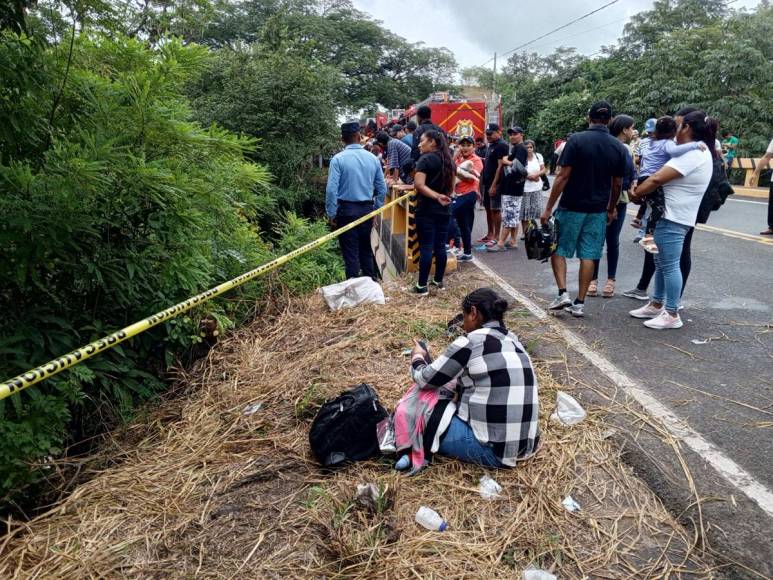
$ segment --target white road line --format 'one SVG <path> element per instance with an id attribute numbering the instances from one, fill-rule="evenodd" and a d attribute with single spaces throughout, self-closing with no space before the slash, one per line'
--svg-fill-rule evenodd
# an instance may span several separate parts
<path id="1" fill-rule="evenodd" d="M 756 242 L 765 245 L 773 245 L 773 239 L 766 238 L 765 236 L 746 233 L 705 224 L 696 224 L 695 228 L 699 231 L 711 233 L 742 240 Z M 630 211 L 626 211 L 627 215 L 634 217 L 637 215 L 636 212 Z"/>
<path id="2" fill-rule="evenodd" d="M 752 204 L 763 205 L 767 206 L 769 204 L 766 202 L 761 202 L 757 201 L 747 200 L 736 199 L 728 197 L 727 201 L 730 201 L 740 203 L 747 203 Z"/>
<path id="3" fill-rule="evenodd" d="M 644 387 L 629 377 L 608 360 L 596 352 L 579 336 L 559 323 L 552 321 L 544 309 L 536 303 L 519 292 L 491 269 L 476 258 L 473 263 L 480 269 L 508 294 L 523 305 L 537 318 L 548 323 L 555 330 L 560 333 L 571 347 L 582 355 L 616 385 L 634 399 L 652 416 L 661 421 L 670 434 L 684 443 L 706 461 L 723 477 L 730 483 L 759 505 L 769 516 L 773 517 L 773 492 L 758 481 L 749 473 L 726 455 L 718 448 L 690 427 L 672 411 L 660 402 Z"/>

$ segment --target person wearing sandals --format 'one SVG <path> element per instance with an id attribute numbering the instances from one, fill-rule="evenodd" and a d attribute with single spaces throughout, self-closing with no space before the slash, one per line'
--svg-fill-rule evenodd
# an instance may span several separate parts
<path id="1" fill-rule="evenodd" d="M 431 284 L 438 289 L 444 289 L 443 280 L 447 261 L 446 244 L 448 236 L 456 167 L 445 138 L 442 132 L 431 129 L 421 133 L 419 149 L 422 154 L 417 163 L 414 184 L 418 197 L 415 218 L 420 253 L 419 276 L 414 292 L 422 297 L 429 293 L 428 285 L 433 259 L 435 263 L 435 273 Z"/>
<path id="2" fill-rule="evenodd" d="M 664 166 L 636 188 L 631 198 L 635 203 L 660 188 L 664 191 L 664 211 L 655 228 L 654 239 L 658 249 L 655 259 L 655 287 L 647 305 L 629 312 L 633 318 L 645 319 L 644 325 L 653 329 L 677 329 L 683 326 L 678 310 L 683 287 L 683 279 L 680 267 L 680 260 L 687 235 L 692 231 L 699 213 L 701 202 L 713 175 L 713 146 L 717 124 L 702 111 L 695 111 L 684 116 L 676 134 L 678 144 L 703 142 L 705 146 L 669 160 Z"/>
<path id="3" fill-rule="evenodd" d="M 501 233 L 497 242 L 487 248 L 487 252 L 499 252 L 518 247 L 518 230 L 520 223 L 521 201 L 524 189 L 525 181 L 519 181 L 515 177 L 505 175 L 504 167 L 512 166 L 515 160 L 525 167 L 527 160 L 527 150 L 523 143 L 523 131 L 521 127 L 515 126 L 507 130 L 510 143 L 510 149 L 509 156 L 502 160 L 503 174 L 499 182 L 499 193 L 501 197 L 502 217 Z"/>
<path id="4" fill-rule="evenodd" d="M 538 220 L 543 212 L 542 187 L 539 179 L 546 174 L 546 169 L 542 155 L 535 151 L 535 143 L 531 140 L 526 140 L 525 143 L 527 150 L 527 176 L 524 185 L 524 192 L 521 203 L 520 219 L 522 226 L 522 232 L 524 236 L 530 220 Z"/>
<path id="5" fill-rule="evenodd" d="M 619 241 L 621 230 L 626 218 L 626 210 L 628 201 L 628 193 L 636 184 L 636 173 L 630 149 L 627 148 L 629 152 L 626 161 L 626 171 L 623 177 L 621 194 L 616 207 L 618 216 L 606 226 L 607 268 L 607 280 L 602 293 L 604 298 L 610 298 L 614 296 L 615 290 L 616 273 L 619 259 Z M 610 134 L 625 145 L 631 140 L 633 133 L 634 119 L 627 115 L 618 115 L 612 119 L 609 125 Z M 594 263 L 594 274 L 586 295 L 593 297 L 598 296 L 598 280 L 600 260 L 596 259 Z"/>

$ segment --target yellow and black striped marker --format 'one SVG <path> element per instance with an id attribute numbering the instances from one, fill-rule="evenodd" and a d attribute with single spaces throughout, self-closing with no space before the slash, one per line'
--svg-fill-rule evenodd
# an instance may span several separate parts
<path id="1" fill-rule="evenodd" d="M 282 265 L 299 256 L 319 247 L 381 213 L 406 198 L 411 194 L 407 194 L 393 200 L 376 210 L 283 256 L 275 259 L 233 279 L 128 326 L 91 343 L 19 375 L 0 384 L 0 401 L 20 391 L 49 378 L 129 339 L 187 311 L 198 305 L 246 283 Z"/>
<path id="2" fill-rule="evenodd" d="M 417 197 L 415 193 L 408 198 L 407 251 L 406 249 L 407 265 L 407 271 L 412 272 L 418 270 L 419 259 L 420 259 L 418 238 L 416 224 L 416 217 Z"/>

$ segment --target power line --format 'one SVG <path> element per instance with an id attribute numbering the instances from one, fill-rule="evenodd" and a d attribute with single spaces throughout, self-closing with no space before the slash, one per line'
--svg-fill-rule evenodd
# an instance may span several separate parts
<path id="1" fill-rule="evenodd" d="M 569 36 L 562 37 L 562 41 L 567 40 L 589 33 L 612 25 L 626 20 L 628 19 L 628 17 L 624 17 L 590 29 L 585 30 Z M 535 47 L 531 47 L 531 50 L 533 50 L 551 45 L 553 43 L 544 43 Z"/>
<path id="2" fill-rule="evenodd" d="M 548 32 L 523 44 L 520 45 L 500 55 L 501 56 L 505 56 L 513 53 L 527 46 L 552 34 L 568 27 L 575 23 L 580 21 L 618 2 L 620 0 L 612 0 L 606 4 L 571 21 Z M 491 58 L 478 66 L 484 66 L 495 59 Z"/>

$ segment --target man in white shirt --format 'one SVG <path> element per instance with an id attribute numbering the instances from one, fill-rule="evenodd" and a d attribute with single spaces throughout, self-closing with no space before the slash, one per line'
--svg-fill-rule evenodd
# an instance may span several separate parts
<path id="1" fill-rule="evenodd" d="M 755 180 L 759 178 L 761 171 L 768 168 L 770 161 L 773 157 L 773 140 L 771 140 L 765 154 L 761 159 L 754 171 L 754 176 Z M 760 235 L 773 235 L 773 179 L 771 179 L 769 194 L 768 213 L 767 220 L 768 224 L 768 228 L 760 233 Z"/>

